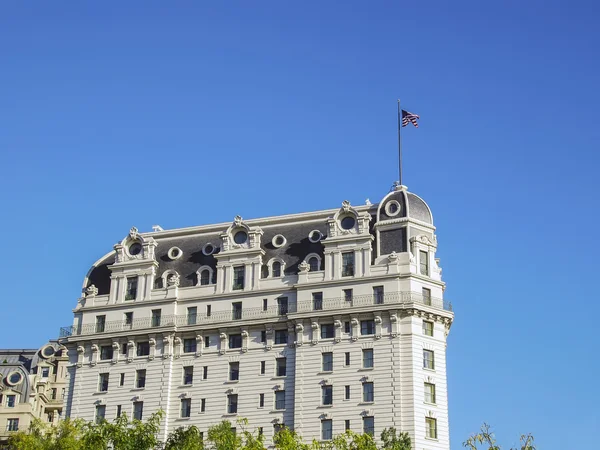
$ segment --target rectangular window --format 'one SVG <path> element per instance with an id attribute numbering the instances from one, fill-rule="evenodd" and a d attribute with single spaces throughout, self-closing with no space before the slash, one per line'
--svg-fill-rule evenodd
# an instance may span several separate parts
<path id="1" fill-rule="evenodd" d="M 122 343 L 121 346 L 121 353 L 125 355 L 127 355 L 128 351 L 128 344 L 126 343 Z"/>
<path id="2" fill-rule="evenodd" d="M 95 422 L 98 424 L 104 421 L 105 417 L 106 407 L 105 405 L 96 405 L 95 418 Z"/>
<path id="3" fill-rule="evenodd" d="M 238 381 L 239 379 L 239 362 L 230 362 L 229 365 L 229 380 L 232 381 Z"/>
<path id="4" fill-rule="evenodd" d="M 321 420 L 321 439 L 324 440 L 331 440 L 332 438 L 332 421 L 331 419 L 327 419 L 325 420 Z"/>
<path id="5" fill-rule="evenodd" d="M 263 311 L 267 311 L 268 307 L 268 299 L 263 299 Z"/>
<path id="6" fill-rule="evenodd" d="M 345 422 L 345 431 L 349 431 L 350 429 L 350 420 L 346 419 Z"/>
<path id="7" fill-rule="evenodd" d="M 288 334 L 287 330 L 276 330 L 275 333 L 275 344 L 287 344 L 288 340 Z"/>
<path id="8" fill-rule="evenodd" d="M 365 416 L 367 417 L 363 417 L 363 432 L 371 436 L 374 436 L 375 432 L 374 427 L 374 417 L 370 416 Z"/>
<path id="9" fill-rule="evenodd" d="M 346 385 L 345 388 L 345 400 L 349 400 L 350 398 L 350 385 Z"/>
<path id="10" fill-rule="evenodd" d="M 278 390 L 280 391 L 275 391 L 275 409 L 278 410 L 284 410 L 285 408 L 285 391 L 283 390 Z"/>
<path id="11" fill-rule="evenodd" d="M 117 405 L 116 408 L 116 418 L 119 418 L 121 415 L 122 409 L 122 405 Z"/>
<path id="12" fill-rule="evenodd" d="M 288 298 L 286 297 L 280 297 L 277 299 L 278 307 L 278 315 L 286 315 L 288 312 Z"/>
<path id="13" fill-rule="evenodd" d="M 373 382 L 364 382 L 363 385 L 363 402 L 374 402 L 374 386 Z"/>
<path id="14" fill-rule="evenodd" d="M 234 270 L 233 277 L 233 290 L 240 290 L 244 289 L 245 273 L 245 266 L 236 266 L 232 269 Z"/>
<path id="15" fill-rule="evenodd" d="M 345 301 L 350 302 L 352 301 L 353 297 L 353 289 L 343 289 L 343 296 Z"/>
<path id="16" fill-rule="evenodd" d="M 207 380 L 208 370 L 208 366 L 203 366 L 203 379 Z"/>
<path id="17" fill-rule="evenodd" d="M 197 307 L 188 307 L 187 310 L 187 325 L 195 325 L 197 322 Z"/>
<path id="18" fill-rule="evenodd" d="M 333 353 L 331 352 L 326 352 L 322 353 L 322 371 L 325 372 L 329 372 L 333 371 Z"/>
<path id="19" fill-rule="evenodd" d="M 142 401 L 138 401 L 133 403 L 133 418 L 141 421 L 143 416 L 143 403 Z"/>
<path id="20" fill-rule="evenodd" d="M 180 410 L 181 418 L 189 418 L 191 415 L 191 399 L 189 398 L 183 398 L 185 399 L 181 399 L 181 408 Z"/>
<path id="21" fill-rule="evenodd" d="M 361 335 L 374 335 L 375 333 L 375 324 L 374 320 L 362 320 L 361 322 L 360 320 L 361 330 Z"/>
<path id="22" fill-rule="evenodd" d="M 183 353 L 195 353 L 197 349 L 197 343 L 195 338 L 189 338 L 183 340 L 184 347 L 183 351 L 185 352 Z"/>
<path id="23" fill-rule="evenodd" d="M 113 357 L 113 350 L 112 345 L 107 345 L 105 346 L 101 346 L 100 349 L 100 359 L 103 360 L 111 360 Z M 47 378 L 48 374 L 46 374 Z"/>
<path id="24" fill-rule="evenodd" d="M 125 325 L 130 326 L 133 324 L 133 312 L 126 312 L 124 315 Z"/>
<path id="25" fill-rule="evenodd" d="M 433 418 L 427 417 L 425 418 L 426 424 L 426 437 L 429 438 L 433 439 L 437 439 L 437 420 Z"/>
<path id="26" fill-rule="evenodd" d="M 125 380 L 125 373 L 120 373 L 119 387 L 120 386 L 124 386 Z"/>
<path id="27" fill-rule="evenodd" d="M 327 339 L 334 338 L 334 325 L 332 324 L 323 324 L 320 326 L 321 330 L 321 339 Z"/>
<path id="28" fill-rule="evenodd" d="M 101 316 L 96 316 L 96 333 L 101 333 L 105 331 L 106 316 L 104 315 L 99 315 Z"/>
<path id="29" fill-rule="evenodd" d="M 135 300 L 137 297 L 138 277 L 127 277 L 127 282 L 125 300 Z"/>
<path id="30" fill-rule="evenodd" d="M 323 296 L 322 292 L 316 292 L 312 293 L 313 306 L 313 310 L 322 310 L 323 308 Z"/>
<path id="31" fill-rule="evenodd" d="M 144 369 L 138 369 L 140 370 L 136 370 L 136 378 L 135 387 L 138 388 L 145 388 L 146 380 L 146 370 Z"/>
<path id="32" fill-rule="evenodd" d="M 433 370 L 435 369 L 434 358 L 434 352 L 430 350 L 423 350 L 423 366 L 424 368 Z"/>
<path id="33" fill-rule="evenodd" d="M 422 292 L 423 304 L 426 305 L 431 306 L 432 302 L 431 301 L 431 290 L 427 288 L 422 288 Z"/>
<path id="34" fill-rule="evenodd" d="M 266 363 L 265 361 L 261 361 L 260 364 L 260 374 L 263 375 L 265 374 L 266 370 Z"/>
<path id="35" fill-rule="evenodd" d="M 281 377 L 286 376 L 287 366 L 287 360 L 284 356 L 283 358 L 277 358 L 276 361 L 276 376 Z"/>
<path id="36" fill-rule="evenodd" d="M 242 319 L 242 302 L 233 302 L 232 305 L 232 320 L 238 320 Z"/>
<path id="37" fill-rule="evenodd" d="M 50 368 L 48 367 L 42 367 L 41 372 L 41 374 L 42 378 L 46 378 L 49 376 L 50 372 Z M 110 358 L 100 358 L 103 359 L 110 359 L 112 358 L 112 354 Z M 111 348 L 112 350 L 112 346 L 108 346 Z M 101 348 L 102 350 L 102 347 Z"/>
<path id="38" fill-rule="evenodd" d="M 183 369 L 183 384 L 186 385 L 192 385 L 193 383 L 193 366 L 185 366 Z"/>
<path id="39" fill-rule="evenodd" d="M 207 399 L 203 398 L 202 397 L 201 402 L 200 412 L 204 413 L 205 412 L 206 404 L 206 400 Z"/>
<path id="40" fill-rule="evenodd" d="M 345 321 L 344 324 L 344 332 L 347 334 L 351 334 L 351 325 L 349 321 Z"/>
<path id="41" fill-rule="evenodd" d="M 259 407 L 262 408 L 264 407 L 264 393 L 260 393 L 262 394 L 259 394 Z"/>
<path id="42" fill-rule="evenodd" d="M 204 336 L 204 345 L 207 349 L 210 345 L 210 336 Z"/>
<path id="43" fill-rule="evenodd" d="M 16 396 L 14 395 L 7 395 L 6 398 L 6 407 L 12 408 L 15 407 L 16 400 Z"/>
<path id="44" fill-rule="evenodd" d="M 373 368 L 374 366 L 374 353 L 373 349 L 364 349 L 362 350 L 363 356 L 363 368 Z"/>
<path id="45" fill-rule="evenodd" d="M 149 355 L 150 345 L 149 347 L 149 342 L 145 341 L 147 342 L 138 342 L 137 345 L 137 356 L 145 356 Z"/>
<path id="46" fill-rule="evenodd" d="M 228 400 L 227 404 L 228 404 L 227 410 L 228 414 L 237 414 L 238 399 L 238 395 L 236 394 L 228 394 Z"/>
<path id="47" fill-rule="evenodd" d="M 332 405 L 333 403 L 333 387 L 330 385 L 325 385 L 323 386 L 322 387 L 322 405 Z"/>
<path id="48" fill-rule="evenodd" d="M 424 251 L 419 251 L 420 272 L 421 275 L 425 275 L 425 276 L 429 275 L 429 273 L 428 252 Z"/>
<path id="49" fill-rule="evenodd" d="M 12 432 L 18 431 L 19 429 L 19 419 L 17 418 L 11 418 L 7 419 L 7 431 Z"/>
<path id="50" fill-rule="evenodd" d="M 242 346 L 242 338 L 241 334 L 233 334 L 229 335 L 229 347 L 230 349 L 241 348 Z"/>
<path id="51" fill-rule="evenodd" d="M 261 333 L 260 342 L 262 343 L 266 343 L 266 330 L 262 330 Z"/>
<path id="52" fill-rule="evenodd" d="M 354 252 L 345 252 L 343 253 L 342 254 L 342 276 L 354 276 Z"/>
<path id="53" fill-rule="evenodd" d="M 56 400 L 57 398 L 57 390 L 56 388 L 52 388 L 51 391 L 51 398 L 52 400 Z"/>
<path id="54" fill-rule="evenodd" d="M 425 382 L 424 384 L 425 402 L 435 404 L 436 402 L 435 384 Z"/>
<path id="55" fill-rule="evenodd" d="M 433 336 L 434 326 L 433 322 L 431 322 L 423 320 L 423 334 L 427 336 Z"/>
<path id="56" fill-rule="evenodd" d="M 210 317 L 212 312 L 212 308 L 210 304 L 206 305 L 206 313 L 207 317 Z"/>
<path id="57" fill-rule="evenodd" d="M 374 304 L 383 304 L 384 302 L 384 287 L 382 286 L 374 286 L 373 289 L 373 294 Z"/>
<path id="58" fill-rule="evenodd" d="M 153 327 L 157 327 L 161 326 L 161 310 L 159 309 L 155 309 L 157 310 L 152 310 L 152 319 L 151 326 Z"/>
<path id="59" fill-rule="evenodd" d="M 108 391 L 109 375 L 109 373 L 101 373 L 100 375 L 99 373 L 99 378 L 98 391 L 100 392 L 104 392 Z"/>
<path id="60" fill-rule="evenodd" d="M 345 355 L 345 365 L 348 366 L 350 365 L 350 352 L 346 352 Z"/>

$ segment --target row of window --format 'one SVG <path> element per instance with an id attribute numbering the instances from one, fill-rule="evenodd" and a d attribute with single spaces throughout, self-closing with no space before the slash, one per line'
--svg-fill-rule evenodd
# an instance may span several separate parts
<path id="1" fill-rule="evenodd" d="M 333 419 L 323 419 L 321 422 L 321 440 L 329 440 L 333 439 Z M 432 439 L 437 439 L 437 420 L 434 418 L 426 417 L 425 421 L 426 429 L 426 437 Z M 374 429 L 375 425 L 373 416 L 366 416 L 362 418 L 363 422 L 363 433 L 373 436 L 374 434 Z M 350 420 L 346 419 L 345 422 L 345 429 L 346 431 L 350 430 Z"/>

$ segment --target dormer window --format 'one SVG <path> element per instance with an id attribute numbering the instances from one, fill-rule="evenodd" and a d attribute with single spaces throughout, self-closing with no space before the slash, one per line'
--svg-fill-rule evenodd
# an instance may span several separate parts
<path id="1" fill-rule="evenodd" d="M 341 219 L 340 224 L 341 228 L 345 230 L 349 230 L 355 227 L 356 221 L 354 217 L 352 216 L 346 216 Z"/>
<path id="2" fill-rule="evenodd" d="M 274 261 L 272 265 L 272 277 L 281 277 L 281 262 L 277 261 Z"/>
<path id="3" fill-rule="evenodd" d="M 315 230 L 311 231 L 308 237 L 310 242 L 312 243 L 316 243 L 321 241 L 322 237 L 322 233 L 318 230 Z"/>
<path id="4" fill-rule="evenodd" d="M 422 251 L 419 251 L 420 274 L 423 275 L 428 276 L 429 274 L 428 253 L 429 252 L 424 251 L 420 250 Z"/>
<path id="5" fill-rule="evenodd" d="M 142 251 L 142 247 L 141 243 L 137 242 L 135 242 L 131 244 L 128 249 L 130 255 L 133 256 L 140 254 Z"/>
<path id="6" fill-rule="evenodd" d="M 245 267 L 243 266 L 237 266 L 233 268 L 234 272 L 233 281 L 233 290 L 240 290 L 244 289 L 245 273 Z"/>
<path id="7" fill-rule="evenodd" d="M 200 276 L 200 285 L 209 285 L 210 283 L 210 271 L 207 269 L 205 269 L 201 271 Z"/>
<path id="8" fill-rule="evenodd" d="M 127 282 L 125 300 L 135 300 L 137 297 L 138 278 L 137 276 L 135 277 L 127 277 Z"/>
<path id="9" fill-rule="evenodd" d="M 241 245 L 247 242 L 248 238 L 248 233 L 247 235 L 246 231 L 239 231 L 235 233 L 234 237 L 234 241 L 236 244 Z"/>
<path id="10" fill-rule="evenodd" d="M 308 262 L 309 266 L 309 271 L 313 272 L 315 271 L 319 271 L 320 269 L 320 263 L 318 258 L 314 256 L 310 258 L 309 258 Z"/>

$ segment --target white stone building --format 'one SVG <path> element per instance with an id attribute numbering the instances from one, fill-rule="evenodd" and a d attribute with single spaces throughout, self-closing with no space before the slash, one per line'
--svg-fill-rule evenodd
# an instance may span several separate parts
<path id="1" fill-rule="evenodd" d="M 65 405 L 67 415 L 91 420 L 102 417 L 111 420 L 123 412 L 143 419 L 161 407 L 167 415 L 162 424 L 162 437 L 179 426 L 196 425 L 203 431 L 224 419 L 248 418 L 251 427 L 260 427 L 270 443 L 274 431 L 282 425 L 292 427 L 306 439 L 326 439 L 348 430 L 373 432 L 378 439 L 383 429 L 392 426 L 410 434 L 415 450 L 449 449 L 449 435 L 445 348 L 453 314 L 444 296 L 431 211 L 422 199 L 398 185 L 378 203 L 353 207 L 345 201 L 339 209 L 249 220 L 236 217 L 232 223 L 139 233 L 135 228 L 91 268 L 84 281 L 83 293 L 74 312 L 74 326 L 63 328 L 61 341 L 70 350 L 69 387 Z"/>

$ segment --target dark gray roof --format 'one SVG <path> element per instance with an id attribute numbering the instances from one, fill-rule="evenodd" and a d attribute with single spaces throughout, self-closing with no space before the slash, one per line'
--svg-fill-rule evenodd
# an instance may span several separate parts
<path id="1" fill-rule="evenodd" d="M 408 199 L 409 209 L 408 213 L 410 217 L 420 221 L 425 222 L 429 224 L 433 224 L 432 215 L 430 209 L 426 203 L 419 197 L 413 193 L 407 192 L 406 194 Z"/>

